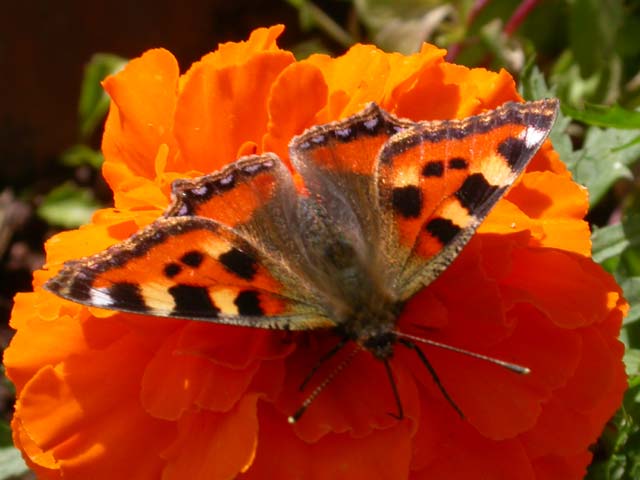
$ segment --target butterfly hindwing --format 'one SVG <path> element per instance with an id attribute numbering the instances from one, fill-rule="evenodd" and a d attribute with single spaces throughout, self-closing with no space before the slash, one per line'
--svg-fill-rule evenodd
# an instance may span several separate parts
<path id="1" fill-rule="evenodd" d="M 172 186 L 173 202 L 164 214 L 165 217 L 184 216 L 194 216 L 208 218 L 232 227 L 250 224 L 261 209 L 270 208 L 281 208 L 295 203 L 296 193 L 290 173 L 277 156 L 270 153 L 260 155 L 252 155 L 241 158 L 217 172 L 193 179 L 175 180 Z"/>
<path id="2" fill-rule="evenodd" d="M 377 204 L 372 201 L 376 193 L 374 174 L 377 164 L 377 156 L 380 149 L 394 134 L 412 126 L 413 122 L 398 119 L 382 110 L 375 103 L 370 103 L 363 111 L 344 120 L 310 128 L 300 136 L 294 138 L 290 145 L 290 155 L 292 163 L 304 180 L 305 187 L 312 198 L 321 199 L 320 203 L 331 218 L 335 230 L 334 234 L 341 236 L 354 245 L 359 252 L 368 255 L 368 241 L 379 236 Z"/>
<path id="3" fill-rule="evenodd" d="M 402 267 L 395 286 L 403 299 L 409 298 L 419 289 L 433 281 L 451 262 L 473 234 L 483 219 L 521 173 L 546 138 L 553 124 L 557 109 L 557 100 L 543 100 L 529 103 L 508 103 L 495 110 L 461 120 L 419 123 L 413 128 L 395 135 L 381 150 L 378 171 L 378 184 L 381 210 L 387 226 L 386 250 L 395 252 Z"/>

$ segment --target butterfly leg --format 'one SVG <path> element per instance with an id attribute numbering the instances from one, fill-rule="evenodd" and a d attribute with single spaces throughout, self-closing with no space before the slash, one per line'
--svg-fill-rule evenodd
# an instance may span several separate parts
<path id="1" fill-rule="evenodd" d="M 459 415 L 463 419 L 465 418 L 464 414 L 450 396 L 442 384 L 435 370 L 420 347 L 409 340 L 400 338 L 397 340 L 407 347 L 415 351 L 422 362 L 428 370 L 432 377 L 436 385 L 447 401 Z"/>
<path id="2" fill-rule="evenodd" d="M 404 412 L 400 396 L 397 387 L 396 381 L 388 359 L 386 357 L 383 361 L 384 366 L 390 383 L 397 408 L 397 414 L 389 413 L 390 416 L 397 420 L 402 420 L 404 417 Z"/>
<path id="3" fill-rule="evenodd" d="M 311 380 L 315 374 L 320 368 L 323 364 L 335 355 L 348 343 L 349 339 L 344 337 L 331 349 L 321 356 L 316 362 L 307 375 L 301 383 L 299 387 L 299 391 L 303 391 Z"/>

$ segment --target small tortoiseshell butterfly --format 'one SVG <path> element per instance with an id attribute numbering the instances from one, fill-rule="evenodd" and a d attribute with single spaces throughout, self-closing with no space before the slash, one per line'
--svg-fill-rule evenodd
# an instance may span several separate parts
<path id="1" fill-rule="evenodd" d="M 555 99 L 524 103 L 507 103 L 492 111 L 460 120 L 413 122 L 395 117 L 371 103 L 362 112 L 341 121 L 313 127 L 290 142 L 290 160 L 305 184 L 298 189 L 291 173 L 281 159 L 270 153 L 243 157 L 214 174 L 173 183 L 173 202 L 162 217 L 127 240 L 93 256 L 69 262 L 44 287 L 51 292 L 81 304 L 133 313 L 253 327 L 291 330 L 334 329 L 341 340 L 320 362 L 351 341 L 385 363 L 401 418 L 402 409 L 389 363 L 397 343 L 414 349 L 433 376 L 444 396 L 457 410 L 416 341 L 437 344 L 396 330 L 396 321 L 406 301 L 436 278 L 451 264 L 495 204 L 519 176 L 550 132 L 559 106 Z M 326 379 L 290 420 L 295 421 L 330 379 Z M 528 369 L 463 351 L 523 373 Z"/>

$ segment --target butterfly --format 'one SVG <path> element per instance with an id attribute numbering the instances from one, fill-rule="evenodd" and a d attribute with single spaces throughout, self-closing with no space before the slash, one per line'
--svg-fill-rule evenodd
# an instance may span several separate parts
<path id="1" fill-rule="evenodd" d="M 557 114 L 558 100 L 548 99 L 526 103 L 506 103 L 498 108 L 465 119 L 415 122 L 398 118 L 371 102 L 362 111 L 346 119 L 310 128 L 289 142 L 290 167 L 273 153 L 245 156 L 215 173 L 172 183 L 172 203 L 161 217 L 126 240 L 94 255 L 67 263 L 44 287 L 52 293 L 81 304 L 132 313 L 261 328 L 289 330 L 333 329 L 340 342 L 317 363 L 311 373 L 346 344 L 356 344 L 355 352 L 365 350 L 385 364 L 398 408 L 397 418 L 402 418 L 402 408 L 389 362 L 398 343 L 416 351 L 450 404 L 462 414 L 440 383 L 435 371 L 416 342 L 430 343 L 481 358 L 525 374 L 526 368 L 399 332 L 395 325 L 406 301 L 436 279 L 456 258 L 488 213 L 514 183 L 549 134 Z M 297 420 L 332 376 L 311 394 L 289 421 Z"/>

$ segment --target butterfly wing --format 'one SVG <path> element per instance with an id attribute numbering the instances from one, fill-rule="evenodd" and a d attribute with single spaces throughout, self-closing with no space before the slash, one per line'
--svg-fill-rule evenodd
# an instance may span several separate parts
<path id="1" fill-rule="evenodd" d="M 287 250 L 281 243 L 288 228 L 284 219 L 287 209 L 295 207 L 295 193 L 290 173 L 274 155 L 245 157 L 219 173 L 188 181 L 183 181 L 174 186 L 174 202 L 162 217 L 127 240 L 93 256 L 66 263 L 60 272 L 45 285 L 48 290 L 70 300 L 92 306 L 128 312 L 267 328 L 303 329 L 325 327 L 333 325 L 314 305 L 295 271 L 283 257 Z M 242 189 L 237 196 L 232 189 Z"/>
<path id="2" fill-rule="evenodd" d="M 290 145 L 290 156 L 294 166 L 304 179 L 305 186 L 312 198 L 316 199 L 329 214 L 333 225 L 342 231 L 334 233 L 343 236 L 359 248 L 365 247 L 357 236 L 361 234 L 365 239 L 377 238 L 378 213 L 375 202 L 371 202 L 376 192 L 374 177 L 379 150 L 394 134 L 412 126 L 413 122 L 398 119 L 382 110 L 375 103 L 370 103 L 362 112 L 343 120 L 311 128 L 301 135 L 293 139 Z"/>
<path id="3" fill-rule="evenodd" d="M 508 103 L 495 110 L 465 119 L 439 122 L 423 122 L 392 137 L 380 152 L 377 177 L 379 199 L 385 225 L 385 251 L 396 258 L 394 267 L 400 271 L 395 288 L 401 299 L 408 299 L 418 290 L 433 281 L 454 259 L 492 208 L 526 167 L 547 136 L 554 122 L 557 110 L 557 100 L 542 100 L 528 103 Z"/>

